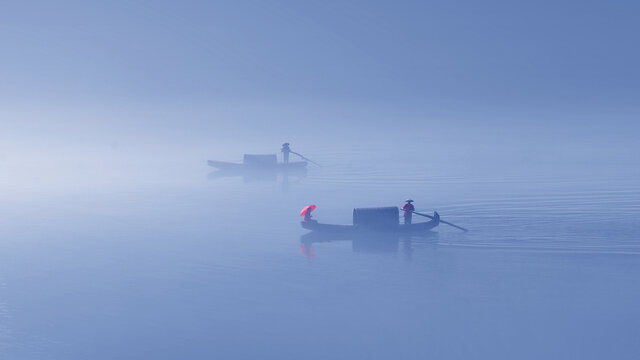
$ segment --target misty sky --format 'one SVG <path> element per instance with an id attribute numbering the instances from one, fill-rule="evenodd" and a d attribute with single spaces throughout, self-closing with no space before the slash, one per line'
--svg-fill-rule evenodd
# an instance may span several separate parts
<path id="1" fill-rule="evenodd" d="M 636 45 L 640 7 L 635 1 L 547 1 L 523 2 L 501 1 L 394 1 L 240 1 L 121 1 L 107 2 L 65 1 L 13 1 L 4 3 L 0 21 L 2 95 L 5 103 L 40 100 L 95 101 L 114 99 L 138 102 L 203 103 L 226 100 L 316 100 L 390 104 L 413 107 L 461 107 L 468 110 L 497 107 L 528 111 L 551 107 L 564 111 L 578 106 L 612 111 L 637 107 L 640 51 Z"/>
<path id="2" fill-rule="evenodd" d="M 640 26 L 640 5 L 632 1 L 461 1 L 236 1 L 12 1 L 3 3 L 0 13 L 0 130 L 5 137 L 0 143 L 0 160 L 18 167 L 47 157 L 47 164 L 72 156 L 103 157 L 123 147 L 122 156 L 173 156 L 200 162 L 211 155 L 228 160 L 245 152 L 265 152 L 287 140 L 306 151 L 321 142 L 328 146 L 361 143 L 363 136 L 391 149 L 406 138 L 409 143 L 429 142 L 439 149 L 448 148 L 489 157 L 526 144 L 531 154 L 569 152 L 576 155 L 589 148 L 598 156 L 626 161 L 634 157 L 628 149 L 637 136 L 640 50 L 636 44 Z M 193 147 L 192 153 L 176 153 Z"/>

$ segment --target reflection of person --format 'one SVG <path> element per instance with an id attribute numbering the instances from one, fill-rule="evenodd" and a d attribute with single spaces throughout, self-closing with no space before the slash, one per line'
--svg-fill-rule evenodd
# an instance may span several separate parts
<path id="1" fill-rule="evenodd" d="M 314 249 L 312 245 L 314 243 L 310 242 L 302 242 L 301 245 L 301 250 L 302 254 L 309 258 L 314 258 L 315 256 L 315 254 Z"/>
<path id="2" fill-rule="evenodd" d="M 411 237 L 402 237 L 403 247 L 403 252 L 405 256 L 405 260 L 410 261 L 412 260 L 412 255 L 414 250 L 412 246 L 412 241 Z"/>
<path id="3" fill-rule="evenodd" d="M 404 219 L 404 223 L 407 224 L 411 224 L 412 220 L 412 214 L 415 209 L 416 208 L 412 205 L 413 200 L 409 199 L 405 201 L 406 203 L 402 208 L 403 211 L 404 209 L 404 215 L 403 213 Z"/>
<path id="4" fill-rule="evenodd" d="M 284 143 L 282 146 L 281 151 L 283 154 L 283 162 L 286 164 L 290 163 L 289 162 L 289 155 L 291 152 L 291 150 L 289 146 L 291 144 L 287 143 Z"/>

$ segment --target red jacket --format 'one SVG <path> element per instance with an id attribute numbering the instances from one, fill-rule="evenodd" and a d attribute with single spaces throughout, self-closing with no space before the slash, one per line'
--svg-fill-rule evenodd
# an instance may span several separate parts
<path id="1" fill-rule="evenodd" d="M 415 210 L 415 207 L 410 203 L 406 203 L 402 208 L 403 211 L 404 209 L 404 215 L 405 217 L 411 215 L 411 212 Z"/>

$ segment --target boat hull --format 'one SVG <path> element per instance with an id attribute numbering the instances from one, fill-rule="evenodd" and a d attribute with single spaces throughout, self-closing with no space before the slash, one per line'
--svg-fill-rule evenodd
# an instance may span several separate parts
<path id="1" fill-rule="evenodd" d="M 307 162 L 296 162 L 268 164 L 255 164 L 235 163 L 211 160 L 208 160 L 207 162 L 209 166 L 222 170 L 229 171 L 278 171 L 301 170 L 305 169 L 307 166 Z"/>
<path id="2" fill-rule="evenodd" d="M 399 224 L 394 227 L 376 228 L 352 225 L 342 225 L 326 224 L 315 221 L 302 221 L 301 226 L 306 229 L 316 232 L 345 234 L 370 233 L 379 233 L 402 234 L 420 233 L 428 231 L 439 225 L 440 217 L 437 211 L 431 221 L 411 224 Z"/>

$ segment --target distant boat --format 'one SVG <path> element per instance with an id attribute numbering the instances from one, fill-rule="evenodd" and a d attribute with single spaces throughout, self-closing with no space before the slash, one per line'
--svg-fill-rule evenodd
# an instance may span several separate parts
<path id="1" fill-rule="evenodd" d="M 353 210 L 353 225 L 341 225 L 320 223 L 314 220 L 301 221 L 301 226 L 306 229 L 319 232 L 330 233 L 351 234 L 365 232 L 410 234 L 425 232 L 434 228 L 440 224 L 440 217 L 438 213 L 434 212 L 433 219 L 429 221 L 410 224 L 399 224 L 399 209 L 396 207 L 387 207 L 385 208 L 359 208 Z"/>
<path id="2" fill-rule="evenodd" d="M 259 155 L 245 154 L 242 163 L 238 163 L 210 160 L 207 161 L 208 165 L 215 168 L 226 171 L 234 171 L 238 172 L 243 171 L 293 171 L 306 169 L 308 162 L 303 161 L 284 163 L 278 162 L 276 154 Z"/>

